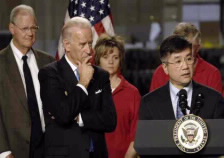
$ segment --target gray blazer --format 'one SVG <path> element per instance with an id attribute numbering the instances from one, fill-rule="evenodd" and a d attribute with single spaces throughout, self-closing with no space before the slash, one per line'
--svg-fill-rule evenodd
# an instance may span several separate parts
<path id="1" fill-rule="evenodd" d="M 0 51 L 0 153 L 7 151 L 12 151 L 12 152 L 16 158 L 29 158 L 29 149 L 31 129 L 31 120 L 27 103 L 26 95 L 19 70 L 14 56 L 12 50 L 10 46 Z M 55 60 L 54 58 L 47 54 L 43 52 L 37 50 L 33 50 L 37 63 L 38 67 L 40 68 L 49 63 Z"/>

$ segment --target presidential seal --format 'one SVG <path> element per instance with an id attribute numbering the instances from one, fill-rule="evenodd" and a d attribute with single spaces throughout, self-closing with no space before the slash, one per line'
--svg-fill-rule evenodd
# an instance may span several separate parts
<path id="1" fill-rule="evenodd" d="M 177 121 L 175 124 L 173 131 L 173 138 L 176 145 L 181 151 L 191 154 L 196 153 L 203 149 L 206 144 L 208 137 L 208 130 L 206 124 L 203 119 L 198 116 L 192 115 L 194 114 L 190 114 L 184 116 L 178 120 Z"/>

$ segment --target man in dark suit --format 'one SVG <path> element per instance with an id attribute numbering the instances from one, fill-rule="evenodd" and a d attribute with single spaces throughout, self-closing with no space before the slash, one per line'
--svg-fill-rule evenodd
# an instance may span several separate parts
<path id="1" fill-rule="evenodd" d="M 140 120 L 170 120 L 177 119 L 182 116 L 184 111 L 187 114 L 193 113 L 205 119 L 219 119 L 224 118 L 224 100 L 221 94 L 213 89 L 210 88 L 192 81 L 192 77 L 194 72 L 195 59 L 192 54 L 192 45 L 182 37 L 174 35 L 165 39 L 162 43 L 160 49 L 160 54 L 163 68 L 165 73 L 169 75 L 170 79 L 168 83 L 164 86 L 152 92 L 145 95 L 142 99 L 141 107 L 140 112 Z M 179 98 L 178 93 L 183 89 L 185 89 L 187 93 L 187 100 L 189 109 L 182 111 L 178 105 L 178 100 Z M 195 103 L 201 98 L 201 103 L 198 108 Z M 192 157 L 192 155 L 189 156 Z"/>
<path id="2" fill-rule="evenodd" d="M 107 149 L 105 141 L 104 133 L 113 131 L 116 126 L 116 112 L 112 97 L 109 78 L 109 74 L 105 71 L 95 66 L 92 66 L 90 62 L 92 45 L 92 35 L 91 24 L 86 18 L 76 17 L 69 20 L 63 27 L 62 32 L 63 44 L 66 52 L 62 59 L 47 66 L 39 71 L 39 78 L 41 90 L 41 98 L 43 102 L 46 126 L 45 145 L 45 157 L 52 157 L 65 156 L 69 158 L 79 157 L 80 158 L 108 158 Z"/>
<path id="3" fill-rule="evenodd" d="M 41 51 L 31 49 L 36 39 L 36 33 L 38 29 L 37 22 L 33 9 L 29 6 L 24 5 L 19 5 L 11 11 L 9 29 L 13 37 L 9 46 L 8 46 L 0 52 L 0 124 L 0 158 L 31 158 L 35 157 L 40 158 L 43 156 L 43 152 L 41 151 L 43 144 L 44 118 L 43 119 L 42 103 L 40 98 L 39 89 L 38 72 L 40 68 L 54 60 L 52 57 Z M 32 96 L 35 100 L 33 106 L 36 111 L 33 111 L 29 103 L 30 99 L 28 99 L 30 95 L 27 83 L 27 76 L 23 70 L 25 62 L 22 60 L 26 54 L 26 68 L 29 68 L 31 74 L 32 82 L 28 82 L 33 84 Z M 37 116 L 34 121 L 33 114 Z M 34 125 L 35 120 L 39 123 Z"/>

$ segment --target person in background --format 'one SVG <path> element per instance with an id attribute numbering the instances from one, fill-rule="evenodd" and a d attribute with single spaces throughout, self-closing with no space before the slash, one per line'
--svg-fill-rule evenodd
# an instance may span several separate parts
<path id="1" fill-rule="evenodd" d="M 137 122 L 139 114 L 140 103 L 141 97 L 138 89 L 131 84 L 123 77 L 121 72 L 124 61 L 125 53 L 124 46 L 124 42 L 121 37 L 117 36 L 110 36 L 103 33 L 98 40 L 95 46 L 95 59 L 96 65 L 98 65 L 105 70 L 109 72 L 111 85 L 112 93 L 116 108 L 117 114 L 118 119 L 117 126 L 114 132 L 110 133 L 106 133 L 106 140 L 109 154 L 109 158 L 133 158 L 137 156 L 137 155 L 133 147 L 135 137 Z"/>
<path id="2" fill-rule="evenodd" d="M 40 68 L 49 63 L 54 61 L 54 58 L 41 51 L 33 49 L 32 47 L 36 40 L 36 35 L 39 27 L 37 21 L 33 8 L 26 5 L 18 5 L 11 11 L 9 29 L 13 37 L 9 45 L 0 52 L 0 125 L 0 158 L 43 158 L 43 134 L 45 130 L 45 126 L 42 108 L 42 104 L 39 93 L 40 87 L 38 79 L 38 72 Z"/>
<path id="3" fill-rule="evenodd" d="M 221 93 L 223 93 L 222 78 L 221 72 L 214 66 L 209 63 L 200 57 L 199 52 L 201 45 L 201 34 L 199 30 L 193 24 L 189 23 L 182 22 L 177 25 L 173 33 L 174 35 L 178 35 L 182 36 L 189 41 L 192 45 L 194 56 L 196 60 L 195 63 L 195 71 L 193 75 L 193 79 L 199 83 L 210 87 L 220 92 Z M 169 77 L 164 71 L 161 64 L 155 71 L 152 78 L 150 89 L 150 91 L 152 91 L 164 85 L 169 81 Z"/>
<path id="4" fill-rule="evenodd" d="M 68 20 L 62 28 L 62 39 L 66 54 L 58 61 L 48 65 L 40 70 L 39 75 L 41 100 L 42 98 L 46 125 L 45 140 L 45 158 L 51 157 L 84 158 L 107 158 L 108 156 L 105 138 L 105 132 L 111 132 L 115 130 L 117 121 L 116 112 L 112 96 L 109 77 L 109 73 L 100 68 L 90 64 L 92 44 L 93 43 L 91 25 L 87 19 L 80 17 L 75 17 Z"/>

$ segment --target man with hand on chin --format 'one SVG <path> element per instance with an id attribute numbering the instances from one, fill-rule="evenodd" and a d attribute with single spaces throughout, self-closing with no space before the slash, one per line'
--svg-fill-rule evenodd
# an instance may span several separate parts
<path id="1" fill-rule="evenodd" d="M 66 52 L 63 58 L 60 60 L 51 64 L 40 70 L 39 74 L 39 78 L 41 90 L 41 97 L 43 104 L 46 125 L 45 146 L 45 157 L 51 156 L 52 157 L 65 156 L 69 158 L 79 157 L 80 158 L 107 158 L 108 156 L 104 133 L 113 131 L 116 126 L 116 112 L 112 97 L 109 78 L 109 74 L 105 71 L 95 66 L 92 66 L 90 62 L 92 45 L 92 35 L 91 24 L 87 19 L 79 17 L 74 17 L 65 24 L 62 31 L 63 44 Z"/>

